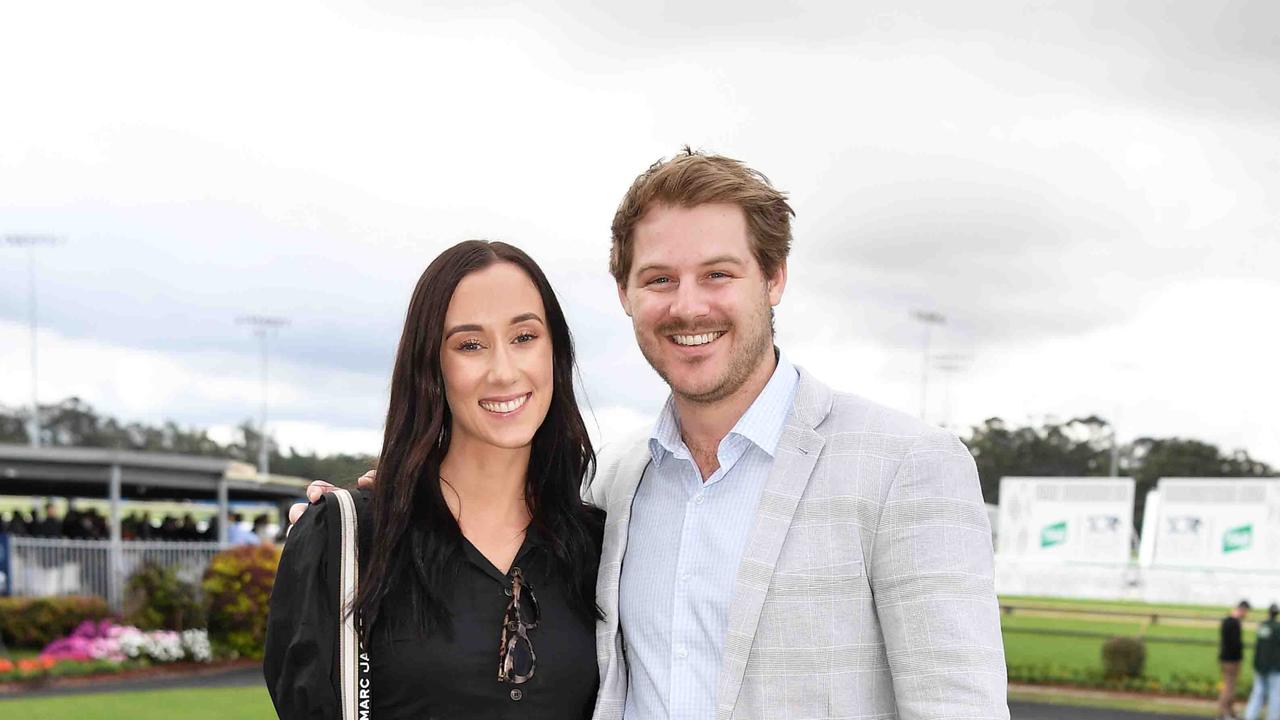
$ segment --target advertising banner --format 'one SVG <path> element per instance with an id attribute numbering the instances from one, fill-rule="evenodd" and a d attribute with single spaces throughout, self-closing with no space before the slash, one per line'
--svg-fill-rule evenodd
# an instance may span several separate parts
<path id="1" fill-rule="evenodd" d="M 1112 563 L 1126 563 L 1130 558 L 1133 513 L 1134 481 L 1128 478 L 1007 477 L 1001 480 L 999 511 L 998 555 L 1032 560 L 1055 560 Z"/>
<path id="2" fill-rule="evenodd" d="M 1155 533 L 1153 564 L 1169 566 L 1266 570 L 1280 570 L 1280 480 L 1216 478 L 1162 478 L 1158 485 L 1160 495 L 1159 512 L 1155 524 L 1143 531 Z"/>

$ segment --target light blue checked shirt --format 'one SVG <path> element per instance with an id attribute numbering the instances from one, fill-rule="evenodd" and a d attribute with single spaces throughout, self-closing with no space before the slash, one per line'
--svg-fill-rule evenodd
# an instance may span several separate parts
<path id="1" fill-rule="evenodd" d="M 779 352 L 777 366 L 767 385 L 718 446 L 719 469 L 704 482 L 681 436 L 673 402 L 669 399 L 650 436 L 652 461 L 635 495 L 619 589 L 619 613 L 629 675 L 625 715 L 630 720 L 707 720 L 714 717 L 716 689 L 736 575 L 786 419 L 792 407 L 799 376 L 793 365 Z"/>

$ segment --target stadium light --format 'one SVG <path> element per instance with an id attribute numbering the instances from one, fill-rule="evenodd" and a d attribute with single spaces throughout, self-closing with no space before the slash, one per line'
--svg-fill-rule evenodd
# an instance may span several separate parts
<path id="1" fill-rule="evenodd" d="M 931 331 L 934 326 L 940 326 L 946 324 L 946 317 L 940 313 L 932 311 L 915 310 L 911 312 L 913 318 L 924 326 L 924 339 L 922 363 L 921 390 L 921 403 L 920 418 L 926 421 L 929 371 L 930 365 L 930 349 Z"/>
<path id="2" fill-rule="evenodd" d="M 934 370 L 944 374 L 943 386 L 944 392 L 942 423 L 943 428 L 951 429 L 951 416 L 952 410 L 951 393 L 952 381 L 955 376 L 968 370 L 973 361 L 973 355 L 965 353 L 944 353 L 933 355 L 931 365 Z"/>
<path id="3" fill-rule="evenodd" d="M 247 315 L 236 318 L 236 324 L 250 326 L 259 341 L 260 351 L 261 385 L 261 403 L 259 427 L 260 443 L 258 458 L 258 471 L 261 476 L 269 475 L 268 435 L 267 430 L 269 383 L 269 340 L 279 329 L 288 325 L 290 320 L 277 316 Z"/>
<path id="4" fill-rule="evenodd" d="M 57 236 L 42 234 L 9 234 L 4 237 L 7 246 L 26 248 L 28 261 L 29 321 L 30 338 L 31 406 L 32 413 L 28 425 L 29 442 L 32 447 L 40 447 L 40 429 L 38 390 L 38 308 L 37 277 L 35 263 L 35 250 L 40 247 L 51 247 L 59 244 L 63 241 Z"/>

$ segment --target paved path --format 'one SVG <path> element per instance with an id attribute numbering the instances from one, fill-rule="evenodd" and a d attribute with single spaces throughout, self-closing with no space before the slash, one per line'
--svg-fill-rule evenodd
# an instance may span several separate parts
<path id="1" fill-rule="evenodd" d="M 1180 715 L 1165 713 L 1150 713 L 1104 709 L 1019 702 L 1011 702 L 1010 707 L 1012 720 L 1154 720 L 1169 719 L 1186 720 L 1197 716 Z"/>
<path id="2" fill-rule="evenodd" d="M 261 666 L 247 666 L 196 677 L 187 676 L 129 679 L 101 682 L 83 686 L 45 689 L 20 694 L 0 695 L 0 704 L 7 699 L 23 698 L 28 699 L 93 693 L 139 691 L 188 688 L 213 688 L 263 686 Z M 1012 720 L 1155 720 L 1176 718 L 1180 720 L 1186 716 L 1051 705 L 1038 703 L 1014 702 L 1010 704 Z"/>

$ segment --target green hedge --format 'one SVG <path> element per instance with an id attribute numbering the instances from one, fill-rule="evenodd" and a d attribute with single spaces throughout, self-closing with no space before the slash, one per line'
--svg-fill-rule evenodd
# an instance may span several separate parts
<path id="1" fill-rule="evenodd" d="M 1108 678 L 1102 668 L 1090 668 L 1086 669 L 1047 664 L 1010 664 L 1007 668 L 1009 682 L 1046 685 L 1062 685 L 1087 688 L 1208 698 L 1217 698 L 1219 693 L 1219 679 L 1215 677 L 1176 674 L 1168 678 L 1145 676 L 1126 678 Z M 1247 698 L 1249 687 L 1241 685 L 1237 690 L 1237 697 L 1241 699 Z"/>
<path id="2" fill-rule="evenodd" d="M 146 630 L 165 630 L 182 631 L 188 629 L 206 627 L 205 613 L 199 598 L 198 588 L 193 584 L 184 582 L 177 577 L 175 568 L 149 562 L 142 564 L 127 581 L 124 609 L 124 623 Z"/>
<path id="3" fill-rule="evenodd" d="M 18 598 L 0 598 L 0 637 L 8 646 L 40 649 L 53 640 L 67 635 L 84 620 L 99 620 L 109 617 L 110 613 L 105 600 L 98 597 L 60 597 Z"/>

